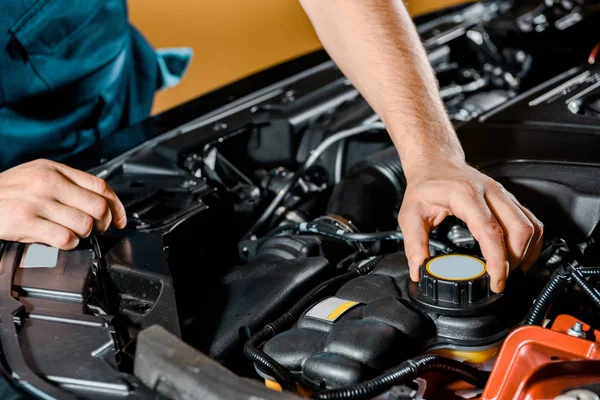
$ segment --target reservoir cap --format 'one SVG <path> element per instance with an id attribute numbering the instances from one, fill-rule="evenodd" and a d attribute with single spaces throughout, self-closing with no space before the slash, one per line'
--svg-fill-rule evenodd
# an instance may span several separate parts
<path id="1" fill-rule="evenodd" d="M 487 307 L 501 296 L 490 291 L 490 281 L 485 262 L 477 257 L 461 254 L 450 254 L 429 258 L 420 268 L 420 278 L 418 284 L 413 282 L 409 283 L 409 293 L 414 300 L 430 310 L 445 314 L 475 314 L 483 307 Z"/>

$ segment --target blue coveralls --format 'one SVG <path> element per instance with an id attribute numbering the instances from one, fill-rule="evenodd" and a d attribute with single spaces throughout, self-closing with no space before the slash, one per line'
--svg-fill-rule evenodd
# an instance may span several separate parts
<path id="1" fill-rule="evenodd" d="M 191 54 L 182 49 L 169 49 L 174 51 L 155 51 L 137 30 L 129 24 L 126 0 L 0 0 L 0 106 L 0 170 L 40 157 L 60 159 L 84 149 L 118 129 L 138 122 L 149 116 L 155 91 L 166 86 L 173 86 L 187 67 Z"/>

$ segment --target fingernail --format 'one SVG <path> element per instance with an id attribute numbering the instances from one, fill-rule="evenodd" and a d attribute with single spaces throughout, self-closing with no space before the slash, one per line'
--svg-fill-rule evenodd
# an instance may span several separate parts
<path id="1" fill-rule="evenodd" d="M 127 218 L 125 214 L 121 219 L 118 224 L 118 227 L 123 228 L 125 227 L 127 223 Z"/>
<path id="2" fill-rule="evenodd" d="M 503 291 L 505 287 L 505 280 L 503 279 L 499 279 L 496 283 L 494 292 L 499 293 Z"/>
<path id="3" fill-rule="evenodd" d="M 409 260 L 409 267 L 411 280 L 418 282 L 419 278 L 419 262 L 413 259 L 414 260 Z"/>

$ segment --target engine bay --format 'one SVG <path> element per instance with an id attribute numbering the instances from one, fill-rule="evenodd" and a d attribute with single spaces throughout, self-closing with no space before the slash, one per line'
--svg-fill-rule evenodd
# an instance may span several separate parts
<path id="1" fill-rule="evenodd" d="M 579 389 L 600 396 L 600 255 L 598 245 L 600 210 L 600 67 L 595 60 L 600 3 L 586 0 L 545 2 L 477 2 L 421 17 L 415 21 L 440 85 L 440 92 L 463 145 L 469 163 L 500 182 L 545 223 L 545 240 L 542 254 L 531 270 L 511 272 L 504 293 L 492 293 L 480 248 L 463 221 L 450 216 L 430 234 L 430 258 L 421 266 L 419 283 L 411 281 L 397 218 L 406 184 L 399 158 L 381 120 L 331 60 L 320 62 L 174 127 L 91 170 L 110 184 L 124 204 L 128 215 L 128 227 L 92 237 L 70 252 L 39 245 L 4 244 L 0 264 L 0 338 L 4 372 L 20 390 L 44 398 L 120 398 L 225 399 L 460 399 L 559 398 Z"/>

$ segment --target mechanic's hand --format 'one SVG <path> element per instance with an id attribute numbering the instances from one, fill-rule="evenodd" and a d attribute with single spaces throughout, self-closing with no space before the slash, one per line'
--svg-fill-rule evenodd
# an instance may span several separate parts
<path id="1" fill-rule="evenodd" d="M 41 159 L 14 167 L 0 174 L 0 239 L 25 243 L 41 243 L 67 250 L 77 246 L 80 239 L 89 236 L 94 228 L 96 232 L 104 232 L 111 224 L 117 228 L 123 228 L 126 224 L 125 208 L 104 180 L 55 162 Z"/>
<path id="2" fill-rule="evenodd" d="M 479 244 L 486 262 L 491 281 L 491 287 L 494 292 L 500 292 L 504 289 L 509 270 L 520 267 L 526 270 L 535 262 L 541 251 L 542 246 L 543 224 L 498 183 L 464 163 L 439 161 L 430 163 L 421 171 L 407 177 L 407 189 L 400 212 L 399 223 L 404 235 L 405 248 L 411 271 L 411 278 L 417 281 L 419 277 L 418 268 L 429 255 L 428 234 L 448 216 L 453 215 L 464 221 Z"/>

